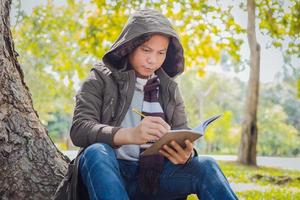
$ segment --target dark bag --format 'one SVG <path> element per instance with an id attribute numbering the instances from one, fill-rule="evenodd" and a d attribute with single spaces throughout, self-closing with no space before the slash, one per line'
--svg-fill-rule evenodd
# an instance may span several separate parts
<path id="1" fill-rule="evenodd" d="M 80 174 L 78 173 L 79 169 L 79 162 L 80 156 L 83 151 L 83 149 L 81 149 L 75 159 L 72 160 L 68 165 L 67 173 L 65 175 L 63 179 L 59 185 L 53 197 L 51 198 L 54 200 L 89 200 L 88 194 L 86 189 L 82 183 L 80 179 Z"/>

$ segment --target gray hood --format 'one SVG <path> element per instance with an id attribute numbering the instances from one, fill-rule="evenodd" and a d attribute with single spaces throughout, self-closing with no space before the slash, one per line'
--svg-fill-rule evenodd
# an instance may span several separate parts
<path id="1" fill-rule="evenodd" d="M 184 62 L 183 49 L 177 34 L 166 17 L 159 12 L 155 10 L 146 9 L 138 11 L 132 15 L 131 15 L 118 38 L 112 46 L 108 52 L 106 52 L 102 59 L 105 65 L 112 71 L 123 71 L 127 70 L 127 55 L 133 51 L 137 47 L 144 42 L 150 38 L 151 34 L 158 33 L 166 35 L 170 37 L 170 41 L 167 53 L 166 59 L 162 66 L 163 70 L 171 77 L 173 77 L 183 72 L 184 68 Z"/>

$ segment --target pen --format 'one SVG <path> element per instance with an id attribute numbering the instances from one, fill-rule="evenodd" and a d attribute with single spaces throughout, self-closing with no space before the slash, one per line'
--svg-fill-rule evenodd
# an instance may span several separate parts
<path id="1" fill-rule="evenodd" d="M 141 116 L 145 118 L 146 116 L 140 112 L 140 111 L 135 108 L 132 108 L 132 111 Z"/>

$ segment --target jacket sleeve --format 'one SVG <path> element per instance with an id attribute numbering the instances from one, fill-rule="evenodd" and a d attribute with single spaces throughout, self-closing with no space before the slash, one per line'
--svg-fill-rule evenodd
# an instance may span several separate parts
<path id="1" fill-rule="evenodd" d="M 81 147 L 86 147 L 94 143 L 99 142 L 105 143 L 115 147 L 113 143 L 113 138 L 115 134 L 121 127 L 112 127 L 105 124 L 101 124 L 101 118 L 102 100 L 103 80 L 96 76 L 94 72 L 92 72 L 91 76 L 84 82 L 81 88 L 78 92 L 76 96 L 76 104 L 74 110 L 73 119 L 70 132 L 70 136 L 72 141 L 74 145 Z"/>
<path id="2" fill-rule="evenodd" d="M 176 130 L 181 129 L 190 129 L 188 126 L 184 103 L 178 87 L 179 86 L 176 86 L 175 91 L 174 97 L 175 99 L 175 106 L 172 119 L 171 122 L 172 129 Z"/>

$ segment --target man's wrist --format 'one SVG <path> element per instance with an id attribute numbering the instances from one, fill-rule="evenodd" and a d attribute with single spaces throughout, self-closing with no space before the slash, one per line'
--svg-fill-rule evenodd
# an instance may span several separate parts
<path id="1" fill-rule="evenodd" d="M 193 158 L 193 157 L 197 156 L 197 153 L 195 149 L 194 148 L 192 152 L 191 152 L 190 156 L 185 163 L 186 164 L 188 164 Z"/>
<path id="2" fill-rule="evenodd" d="M 120 129 L 116 132 L 116 133 L 114 137 L 114 144 L 116 145 L 120 145 L 131 144 L 132 142 L 131 134 L 130 132 L 132 131 L 131 128 L 122 128 Z"/>

